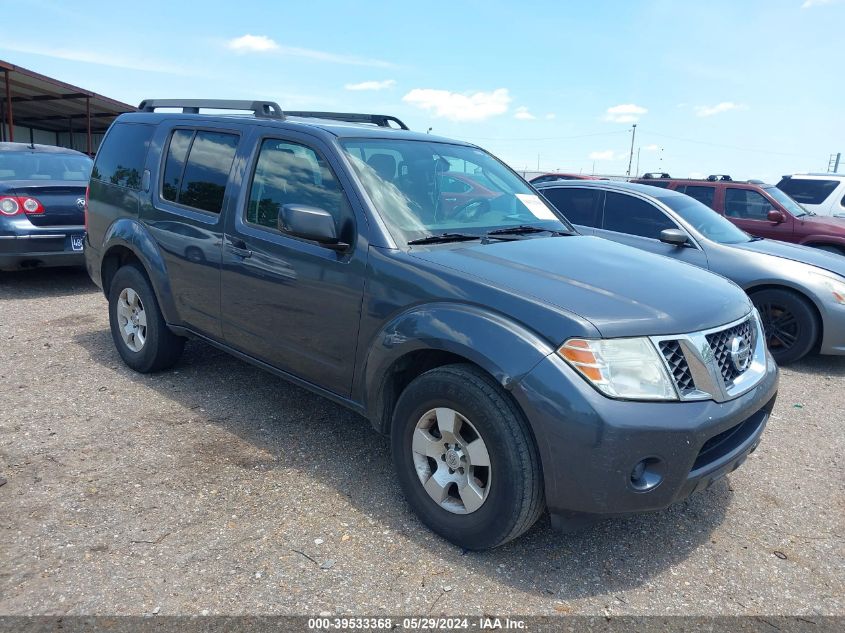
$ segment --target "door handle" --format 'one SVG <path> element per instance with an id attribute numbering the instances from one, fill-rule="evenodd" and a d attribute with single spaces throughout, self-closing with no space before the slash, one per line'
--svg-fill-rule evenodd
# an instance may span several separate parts
<path id="1" fill-rule="evenodd" d="M 249 250 L 244 240 L 238 238 L 226 237 L 226 246 L 228 250 L 237 256 L 245 259 L 252 256 L 253 251 Z"/>

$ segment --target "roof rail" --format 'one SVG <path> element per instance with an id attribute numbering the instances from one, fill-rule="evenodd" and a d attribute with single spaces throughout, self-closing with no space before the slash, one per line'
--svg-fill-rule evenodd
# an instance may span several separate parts
<path id="1" fill-rule="evenodd" d="M 153 112 L 158 108 L 182 108 L 182 112 L 186 114 L 199 114 L 200 108 L 226 110 L 245 110 L 252 111 L 257 118 L 264 118 L 285 119 L 285 114 L 277 103 L 269 101 L 226 100 L 204 99 L 145 99 L 139 104 L 138 109 L 143 112 Z"/>
<path id="2" fill-rule="evenodd" d="M 316 118 L 340 121 L 354 123 L 365 123 L 374 124 L 380 127 L 392 127 L 390 124 L 391 121 L 399 125 L 400 129 L 409 130 L 406 124 L 396 117 L 390 115 L 374 114 L 352 113 L 327 112 L 309 111 L 287 111 L 286 115 L 307 118 Z"/>
<path id="3" fill-rule="evenodd" d="M 664 172 L 648 172 L 642 175 L 642 179 L 667 179 L 672 177 L 668 173 Z"/>
<path id="4" fill-rule="evenodd" d="M 731 175 L 723 174 L 711 174 L 705 179 L 708 181 L 732 181 Z"/>

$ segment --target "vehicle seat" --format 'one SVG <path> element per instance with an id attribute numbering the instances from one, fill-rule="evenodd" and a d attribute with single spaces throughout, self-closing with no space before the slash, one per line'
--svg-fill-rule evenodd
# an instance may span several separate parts
<path id="1" fill-rule="evenodd" d="M 392 155 L 383 153 L 375 153 L 367 160 L 367 164 L 374 169 L 380 178 L 389 182 L 393 182 L 396 175 L 396 160 Z"/>

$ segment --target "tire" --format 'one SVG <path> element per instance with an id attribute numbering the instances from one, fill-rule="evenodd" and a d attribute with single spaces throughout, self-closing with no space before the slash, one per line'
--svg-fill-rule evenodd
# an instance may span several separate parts
<path id="1" fill-rule="evenodd" d="M 127 365 L 134 370 L 141 373 L 148 373 L 170 368 L 177 362 L 183 351 L 185 339 L 177 336 L 170 331 L 163 318 L 155 295 L 144 272 L 134 265 L 130 264 L 122 267 L 116 272 L 110 286 L 109 295 L 109 318 L 112 337 L 119 354 Z M 135 331 L 127 337 L 127 329 Z"/>
<path id="2" fill-rule="evenodd" d="M 545 508 L 543 482 L 539 454 L 532 433 L 517 406 L 494 380 L 475 366 L 459 364 L 440 367 L 424 373 L 409 384 L 400 396 L 393 414 L 391 433 L 391 449 L 398 480 L 410 505 L 424 523 L 437 534 L 464 549 L 481 550 L 497 547 L 521 535 L 533 525 Z M 456 434 L 449 436 L 450 419 L 455 420 Z M 422 483 L 424 479 L 438 498 L 437 502 Z M 453 472 L 449 465 L 463 464 Z M 453 448 L 451 455 L 446 448 L 447 443 Z"/>
<path id="3" fill-rule="evenodd" d="M 760 313 L 766 335 L 766 342 L 773 357 L 778 364 L 785 365 L 796 361 L 808 354 L 816 344 L 820 329 L 818 318 L 811 304 L 805 299 L 793 291 L 782 289 L 766 289 L 751 294 L 750 298 Z"/>

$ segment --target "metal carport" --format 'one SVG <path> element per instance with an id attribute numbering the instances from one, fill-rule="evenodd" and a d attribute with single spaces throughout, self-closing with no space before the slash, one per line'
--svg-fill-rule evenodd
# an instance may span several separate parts
<path id="1" fill-rule="evenodd" d="M 115 117 L 122 113 L 136 111 L 135 107 L 37 73 L 0 59 L 0 83 L 4 95 L 0 103 L 0 141 L 34 142 L 69 147 L 93 156 L 104 133 Z"/>

